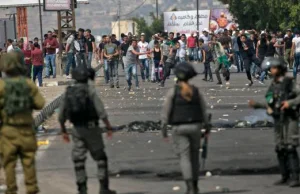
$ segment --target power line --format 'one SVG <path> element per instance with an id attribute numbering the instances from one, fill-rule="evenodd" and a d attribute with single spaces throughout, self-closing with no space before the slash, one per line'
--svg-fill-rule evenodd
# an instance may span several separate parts
<path id="1" fill-rule="evenodd" d="M 125 16 L 129 15 L 140 8 L 141 7 L 145 4 L 147 0 L 144 0 L 143 3 L 142 3 L 134 9 L 126 14 L 120 16 Z"/>

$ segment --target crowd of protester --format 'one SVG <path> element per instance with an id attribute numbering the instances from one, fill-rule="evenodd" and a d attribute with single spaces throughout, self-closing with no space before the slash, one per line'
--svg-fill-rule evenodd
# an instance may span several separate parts
<path id="1" fill-rule="evenodd" d="M 56 78 L 57 54 L 60 48 L 66 53 L 67 61 L 64 67 L 64 75 L 67 79 L 71 79 L 70 70 L 77 66 L 92 67 L 92 62 L 95 58 L 99 64 L 103 66 L 103 72 L 105 79 L 105 83 L 113 87 L 119 88 L 119 78 L 118 74 L 120 66 L 125 71 L 126 79 L 128 86 L 128 91 L 132 89 L 131 79 L 135 78 L 135 87 L 139 88 L 139 79 L 137 75 L 140 74 L 142 82 L 148 82 L 159 83 L 162 87 L 170 74 L 171 69 L 179 62 L 186 61 L 192 61 L 204 64 L 204 81 L 213 82 L 212 72 L 216 72 L 217 84 L 222 84 L 221 71 L 226 82 L 226 86 L 229 87 L 230 74 L 235 68 L 238 73 L 245 71 L 250 87 L 253 83 L 253 79 L 258 79 L 261 84 L 263 84 L 269 73 L 261 69 L 261 63 L 266 57 L 283 56 L 289 68 L 293 70 L 293 74 L 296 79 L 300 60 L 300 38 L 298 29 L 293 32 L 289 29 L 284 32 L 247 30 L 233 30 L 221 29 L 211 32 L 207 29 L 204 29 L 200 32 L 195 31 L 188 35 L 184 34 L 169 32 L 159 32 L 150 37 L 146 37 L 144 33 L 138 35 L 134 35 L 130 32 L 126 34 L 122 33 L 119 41 L 115 35 L 103 35 L 100 42 L 97 46 L 95 38 L 91 33 L 91 30 L 81 28 L 77 31 L 73 31 L 64 37 L 64 42 L 60 44 L 55 33 L 49 31 L 44 37 L 42 44 L 42 48 L 37 37 L 33 41 L 15 40 L 8 39 L 3 51 L 10 52 L 14 50 L 19 50 L 23 55 L 24 59 L 24 63 L 28 68 L 28 76 L 34 80 L 38 79 L 39 85 L 42 86 L 42 79 Z M 216 68 L 212 71 L 212 64 Z"/>

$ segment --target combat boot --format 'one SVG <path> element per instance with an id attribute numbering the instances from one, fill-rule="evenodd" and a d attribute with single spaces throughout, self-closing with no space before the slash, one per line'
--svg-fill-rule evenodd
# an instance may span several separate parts
<path id="1" fill-rule="evenodd" d="M 193 183 L 193 191 L 194 193 L 192 194 L 198 194 L 199 190 L 198 185 L 198 180 L 194 180 Z"/>
<path id="2" fill-rule="evenodd" d="M 284 185 L 288 183 L 290 177 L 289 177 L 288 160 L 286 151 L 282 150 L 278 150 L 277 152 L 277 156 L 279 165 L 280 172 L 282 176 L 282 178 L 274 183 L 274 185 L 280 186 L 278 185 Z"/>
<path id="3" fill-rule="evenodd" d="M 109 187 L 109 183 L 108 179 L 104 179 L 106 180 L 100 180 L 100 193 L 98 194 L 117 194 L 116 191 L 110 190 Z"/>
<path id="4" fill-rule="evenodd" d="M 187 190 L 185 194 L 198 194 L 198 181 L 194 181 L 188 180 L 189 181 L 184 181 L 186 182 Z"/>
<path id="5" fill-rule="evenodd" d="M 82 183 L 77 183 L 78 188 L 78 192 L 80 192 L 77 194 L 87 194 L 87 186 L 86 182 Z"/>
<path id="6" fill-rule="evenodd" d="M 193 187 L 193 182 L 189 180 L 187 180 L 185 181 L 187 190 L 185 193 L 186 194 L 191 194 L 191 191 Z"/>
<path id="7" fill-rule="evenodd" d="M 298 154 L 296 148 L 292 148 L 294 149 L 289 150 L 288 157 L 289 162 L 290 172 L 291 177 L 289 185 L 291 187 L 298 187 L 300 186 L 299 179 L 299 159 Z"/>

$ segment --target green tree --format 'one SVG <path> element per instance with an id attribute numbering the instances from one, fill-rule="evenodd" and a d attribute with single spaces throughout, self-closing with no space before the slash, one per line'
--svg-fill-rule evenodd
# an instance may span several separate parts
<path id="1" fill-rule="evenodd" d="M 164 30 L 164 23 L 163 14 L 158 18 L 157 19 L 153 12 L 150 12 L 150 16 L 152 20 L 152 22 L 149 26 L 146 21 L 143 17 L 139 18 L 133 18 L 133 21 L 135 21 L 137 25 L 137 32 L 138 34 L 145 33 L 147 39 L 149 40 L 152 36 L 152 35 L 157 33 L 159 32 L 163 32 Z"/>
<path id="2" fill-rule="evenodd" d="M 219 0 L 223 3 L 229 5 L 229 9 L 240 26 L 240 28 L 251 29 L 251 28 L 262 29 L 266 28 L 275 30 L 281 28 L 281 29 L 292 28 L 296 27 L 300 22 L 300 15 L 298 14 L 300 10 L 300 5 L 299 0 Z"/>

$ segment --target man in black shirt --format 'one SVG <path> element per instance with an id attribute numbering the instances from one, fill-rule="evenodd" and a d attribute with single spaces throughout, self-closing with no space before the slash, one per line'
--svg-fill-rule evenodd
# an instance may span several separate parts
<path id="1" fill-rule="evenodd" d="M 126 61 L 125 59 L 127 51 L 130 45 L 128 40 L 128 36 L 124 35 L 123 40 L 123 42 L 120 47 L 121 52 L 122 56 L 122 67 L 124 71 L 125 65 L 126 67 L 125 61 Z"/>
<path id="2" fill-rule="evenodd" d="M 91 65 L 93 57 L 93 53 L 97 52 L 96 51 L 95 39 L 93 35 L 92 36 L 91 31 L 92 30 L 88 29 L 84 32 L 86 32 L 86 41 L 88 49 L 87 63 L 87 67 L 90 68 L 91 68 Z"/>
<path id="3" fill-rule="evenodd" d="M 111 36 L 111 41 L 112 43 L 117 45 L 119 47 L 121 43 L 117 40 L 116 41 L 116 36 L 117 35 L 113 34 Z"/>
<path id="4" fill-rule="evenodd" d="M 284 39 L 284 56 L 286 61 L 288 62 L 290 70 L 291 69 L 293 69 L 293 61 L 290 57 L 292 45 L 292 42 L 293 38 L 292 33 L 290 29 L 288 29 L 286 33 L 286 37 Z"/>
<path id="5" fill-rule="evenodd" d="M 78 31 L 78 35 L 74 44 L 75 46 L 76 52 L 76 58 L 77 66 L 87 67 L 87 57 L 88 49 L 86 39 L 84 36 L 84 29 L 80 28 Z"/>

